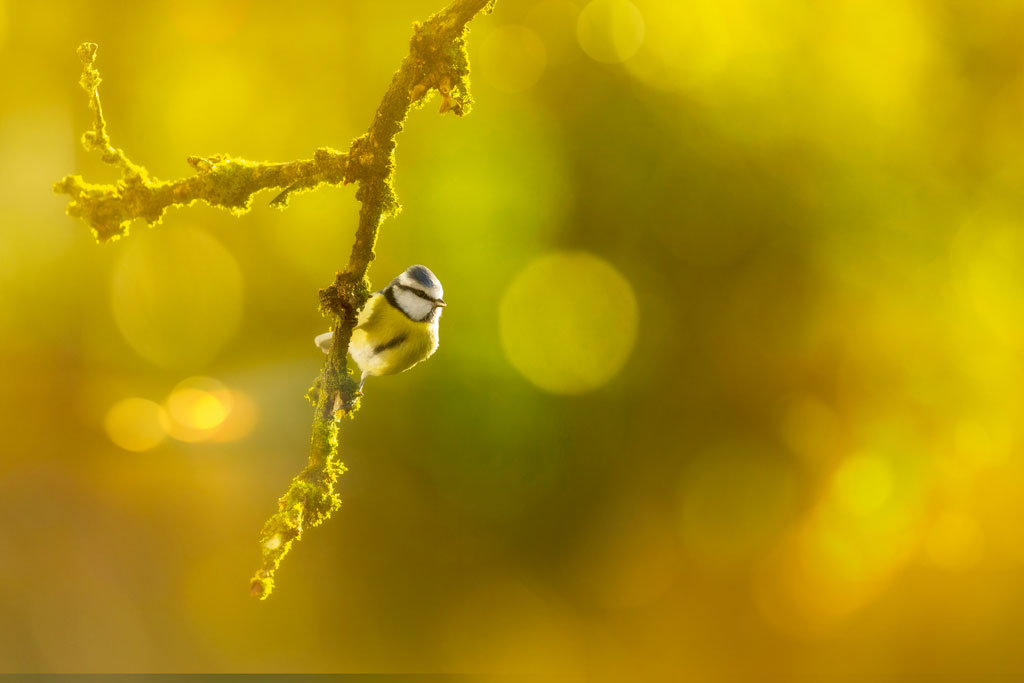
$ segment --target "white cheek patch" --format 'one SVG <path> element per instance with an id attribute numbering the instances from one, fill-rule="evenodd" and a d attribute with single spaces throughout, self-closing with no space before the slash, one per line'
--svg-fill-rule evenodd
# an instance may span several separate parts
<path id="1" fill-rule="evenodd" d="M 434 308 L 432 302 L 424 299 L 412 292 L 398 288 L 394 292 L 395 299 L 399 306 L 414 320 L 420 320 L 426 317 Z"/>

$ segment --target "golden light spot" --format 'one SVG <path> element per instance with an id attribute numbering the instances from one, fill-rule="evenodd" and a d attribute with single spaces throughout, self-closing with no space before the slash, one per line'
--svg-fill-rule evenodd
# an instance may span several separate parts
<path id="1" fill-rule="evenodd" d="M 593 0 L 580 12 L 577 22 L 577 37 L 581 47 L 587 55 L 597 61 L 605 63 L 619 63 L 628 59 L 637 52 L 643 42 L 645 29 L 643 17 L 639 9 L 627 0 Z"/>
<path id="2" fill-rule="evenodd" d="M 733 442 L 719 445 L 695 461 L 683 482 L 680 494 L 681 504 L 680 529 L 684 546 L 693 560 L 705 570 L 718 574 L 725 574 L 744 569 L 758 554 L 767 550 L 783 532 L 793 512 L 795 488 L 792 474 L 785 462 L 753 445 L 742 442 Z"/>
<path id="3" fill-rule="evenodd" d="M 227 414 L 226 408 L 216 397 L 206 392 L 194 389 L 183 389 L 176 392 L 168 401 L 168 405 L 176 419 L 188 426 L 197 429 L 207 430 L 216 427 L 223 421 Z"/>
<path id="4" fill-rule="evenodd" d="M 606 383 L 621 369 L 634 345 L 637 327 L 637 304 L 630 283 L 605 260 L 585 252 L 553 252 L 537 258 L 518 274 L 506 290 L 499 307 L 502 345 L 507 358 L 522 375 L 541 389 L 558 394 L 579 394 L 594 390 Z"/>
<path id="5" fill-rule="evenodd" d="M 270 550 L 274 550 L 280 547 L 282 543 L 281 535 L 276 534 L 265 542 L 263 544 L 266 549 Z"/>
<path id="6" fill-rule="evenodd" d="M 118 328 L 126 340 L 141 356 L 161 367 L 194 366 L 210 360 L 234 334 L 241 319 L 243 291 L 242 277 L 234 257 L 214 238 L 199 230 L 183 227 L 170 230 L 140 230 L 127 243 L 112 278 L 111 303 Z"/>
<path id="7" fill-rule="evenodd" d="M 783 631 L 801 634 L 816 634 L 828 631 L 877 598 L 915 556 L 923 541 L 925 508 L 922 504 L 922 489 L 916 484 L 912 466 L 898 458 L 863 454 L 848 458 L 843 462 L 804 519 L 772 552 L 771 559 L 758 569 L 755 584 L 755 594 L 764 617 Z"/>
<path id="8" fill-rule="evenodd" d="M 531 87 L 541 78 L 547 63 L 545 45 L 535 32 L 525 26 L 513 25 L 504 25 L 494 30 L 484 39 L 479 56 L 479 69 L 486 80 L 499 89 L 512 93 L 524 91 Z"/>
<path id="9" fill-rule="evenodd" d="M 974 566 L 981 558 L 983 547 L 983 537 L 978 524 L 970 517 L 961 514 L 947 513 L 935 520 L 930 529 L 926 538 L 925 549 L 929 560 L 941 569 L 951 572 L 962 572 Z"/>
<path id="10" fill-rule="evenodd" d="M 866 515 L 881 509 L 889 500 L 893 490 L 893 474 L 887 463 L 879 457 L 868 455 L 860 455 L 848 459 L 841 464 L 834 477 L 833 482 L 838 503 L 847 511 L 857 515 Z"/>
<path id="11" fill-rule="evenodd" d="M 219 381 L 206 377 L 191 377 L 180 382 L 169 395 L 166 401 L 167 411 L 171 418 L 169 430 L 170 435 L 179 440 L 190 442 L 204 441 L 213 437 L 217 428 L 227 419 L 232 407 L 232 395 Z"/>
<path id="12" fill-rule="evenodd" d="M 216 431 L 212 438 L 213 441 L 222 442 L 237 441 L 249 435 L 255 427 L 258 417 L 258 408 L 254 401 L 244 392 L 233 390 L 229 390 L 230 409 L 226 418 Z"/>
<path id="13" fill-rule="evenodd" d="M 108 410 L 104 420 L 105 431 L 112 442 L 127 451 L 140 452 L 152 449 L 161 443 L 165 437 L 165 429 L 168 419 L 163 407 L 152 401 L 140 398 L 128 398 L 117 402 Z"/>

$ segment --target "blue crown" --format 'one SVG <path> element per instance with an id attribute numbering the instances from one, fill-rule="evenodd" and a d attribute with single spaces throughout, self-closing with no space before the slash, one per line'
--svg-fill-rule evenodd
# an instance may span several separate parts
<path id="1" fill-rule="evenodd" d="M 406 272 L 413 280 L 427 288 L 440 286 L 439 282 L 432 272 L 424 266 L 420 265 L 415 265 L 408 268 Z"/>

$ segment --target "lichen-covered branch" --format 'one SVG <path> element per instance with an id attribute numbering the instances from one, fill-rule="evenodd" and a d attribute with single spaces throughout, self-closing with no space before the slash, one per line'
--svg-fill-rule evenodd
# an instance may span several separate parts
<path id="1" fill-rule="evenodd" d="M 101 78 L 94 66 L 96 44 L 82 44 L 78 53 L 84 64 L 81 84 L 88 94 L 95 123 L 82 139 L 86 149 L 99 151 L 106 162 L 121 167 L 122 177 L 116 184 L 92 184 L 73 174 L 54 184 L 55 191 L 71 196 L 68 214 L 86 220 L 99 242 L 126 236 L 131 220 L 138 218 L 157 224 L 169 206 L 187 206 L 199 200 L 240 214 L 249 209 L 253 196 L 263 189 L 284 188 L 272 203 L 283 208 L 292 192 L 310 190 L 321 184 L 359 183 L 356 197 L 361 203 L 358 227 L 348 264 L 320 294 L 320 311 L 332 318 L 333 342 L 320 374 L 307 396 L 315 407 L 308 466 L 293 479 L 287 492 L 278 500 L 278 509 L 261 530 L 262 562 L 251 582 L 251 594 L 265 600 L 273 590 L 276 569 L 304 529 L 322 524 L 342 503 L 334 489 L 338 476 L 346 470 L 338 458 L 338 426 L 341 419 L 352 416 L 360 405 L 355 383 L 349 375 L 346 362 L 348 346 L 359 312 L 372 290 L 367 278 L 381 221 L 400 210 L 393 188 L 396 139 L 411 108 L 438 92 L 442 98 L 440 111 L 463 115 L 470 110 L 469 65 L 464 43 L 470 19 L 490 10 L 495 0 L 453 0 L 447 7 L 414 27 L 409 53 L 392 79 L 367 132 L 353 141 L 347 154 L 321 147 L 311 159 L 282 163 L 256 163 L 224 155 L 187 159 L 197 175 L 165 183 L 150 177 L 146 169 L 132 162 L 122 150 L 113 147 L 107 134 L 98 91 Z"/>
<path id="2" fill-rule="evenodd" d="M 161 181 L 151 177 L 145 168 L 132 162 L 123 150 L 113 147 L 108 136 L 98 91 L 101 77 L 93 65 L 98 46 L 88 42 L 77 49 L 84 66 L 80 84 L 89 96 L 89 105 L 94 114 L 93 128 L 81 136 L 86 149 L 100 152 L 104 161 L 121 168 L 121 178 L 117 183 L 95 184 L 87 182 L 79 175 L 69 175 L 54 184 L 55 191 L 72 197 L 67 210 L 69 215 L 84 219 L 93 230 L 95 237 L 102 242 L 126 235 L 132 219 L 142 219 L 151 224 L 157 224 L 170 206 L 188 206 L 199 200 L 241 215 L 250 208 L 253 196 L 263 189 L 285 188 L 271 203 L 283 209 L 292 191 L 308 191 L 323 183 L 337 185 L 345 182 L 347 154 L 326 147 L 316 150 L 313 158 L 283 163 L 255 162 L 225 155 L 186 158 L 197 174 L 172 181 Z"/>
<path id="3" fill-rule="evenodd" d="M 368 132 L 354 139 L 349 149 L 345 180 L 359 182 L 355 197 L 361 204 L 354 242 L 345 270 L 338 272 L 333 283 L 319 293 L 323 312 L 334 317 L 334 337 L 324 367 L 308 395 L 313 405 L 313 424 L 308 466 L 292 480 L 292 484 L 279 502 L 280 510 L 264 523 L 260 538 L 264 557 L 252 581 L 252 594 L 264 600 L 273 589 L 273 574 L 305 526 L 315 526 L 328 518 L 341 504 L 333 485 L 345 467 L 338 460 L 338 422 L 359 409 L 355 382 L 349 377 L 345 359 L 358 312 L 370 296 L 371 286 L 367 276 L 382 219 L 399 211 L 393 188 L 395 139 L 414 104 L 421 103 L 435 90 L 441 94 L 440 113 L 452 112 L 459 116 L 468 113 L 472 102 L 469 92 L 469 62 L 465 41 L 469 19 L 493 6 L 495 0 L 456 0 L 421 24 L 415 24 L 409 52 L 389 84 Z"/>
<path id="4" fill-rule="evenodd" d="M 357 316 L 372 290 L 366 273 L 374 257 L 374 248 L 382 220 L 400 209 L 393 188 L 396 139 L 412 106 L 423 102 L 435 89 L 442 96 L 441 114 L 449 111 L 461 116 L 469 111 L 472 101 L 469 90 L 469 64 L 464 42 L 470 20 L 482 11 L 489 11 L 495 0 L 456 0 L 422 24 L 415 24 L 409 52 L 394 75 L 368 131 L 350 144 L 345 180 L 359 182 L 356 198 L 362 203 L 356 236 L 346 269 L 336 274 L 335 281 L 320 292 L 321 311 L 333 317 L 333 340 L 325 364 L 308 397 L 315 404 L 309 464 L 295 479 L 279 503 L 280 510 L 266 523 L 260 535 L 264 558 L 251 583 L 252 594 L 264 600 L 272 590 L 275 571 L 304 526 L 318 526 L 341 504 L 333 488 L 338 475 L 346 469 L 337 460 L 337 437 L 339 421 L 359 408 L 355 383 L 348 374 L 346 360 L 348 347 Z"/>

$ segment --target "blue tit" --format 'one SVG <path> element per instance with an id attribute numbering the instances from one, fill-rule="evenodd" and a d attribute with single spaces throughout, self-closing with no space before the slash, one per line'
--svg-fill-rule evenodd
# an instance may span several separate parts
<path id="1" fill-rule="evenodd" d="M 442 308 L 446 306 L 441 283 L 429 269 L 421 265 L 413 265 L 391 281 L 387 287 L 372 294 L 361 311 L 349 345 L 349 352 L 362 373 L 359 388 L 360 392 L 367 377 L 400 373 L 429 358 L 439 346 L 438 331 Z M 315 343 L 325 353 L 329 352 L 333 333 L 328 332 L 315 337 Z"/>

